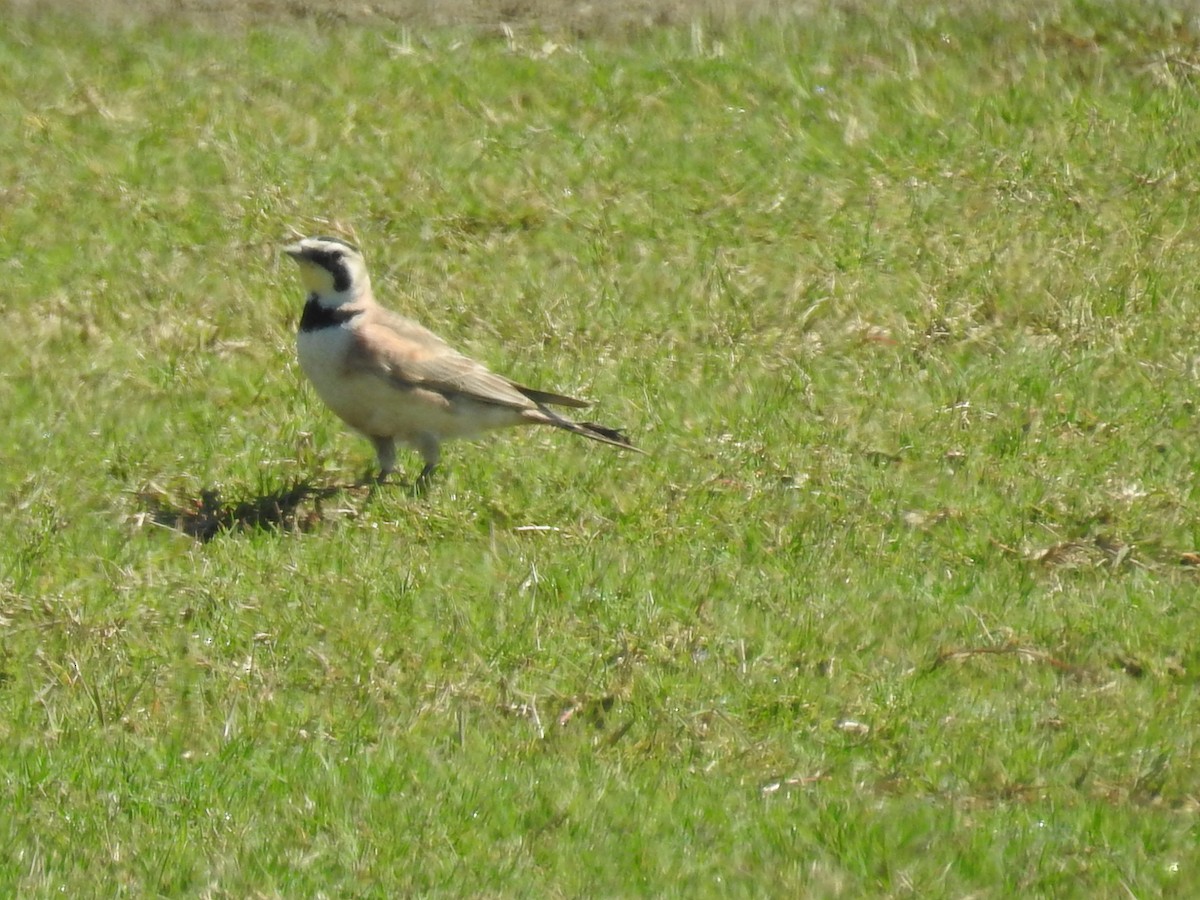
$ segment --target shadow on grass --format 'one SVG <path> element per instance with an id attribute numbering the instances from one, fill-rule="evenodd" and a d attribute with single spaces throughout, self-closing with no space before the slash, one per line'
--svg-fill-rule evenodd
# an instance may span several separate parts
<path id="1" fill-rule="evenodd" d="M 357 510 L 340 506 L 335 509 L 327 509 L 324 502 L 333 497 L 360 490 L 369 492 L 371 486 L 363 483 L 328 485 L 318 485 L 306 480 L 247 499 L 224 501 L 219 489 L 205 488 L 194 499 L 171 497 L 165 491 L 152 489 L 139 492 L 138 497 L 144 505 L 144 512 L 138 516 L 139 524 L 150 523 L 179 531 L 202 542 L 210 541 L 219 534 L 230 531 L 279 531 L 306 532 L 314 530 L 333 518 L 356 514 Z"/>

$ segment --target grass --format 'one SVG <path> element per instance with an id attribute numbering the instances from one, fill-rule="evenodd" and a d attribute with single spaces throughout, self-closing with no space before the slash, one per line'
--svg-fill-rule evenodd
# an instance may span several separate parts
<path id="1" fill-rule="evenodd" d="M 1196 685 L 1200 670 L 1196 461 L 1196 92 L 1200 37 L 1183 4 L 1006 2 L 985 5 L 875 4 L 592 34 L 554 23 L 499 30 L 295 19 L 235 31 L 156 18 L 119 24 L 46 12 L 12 18 L 0 39 L 0 249 L 5 327 L 0 333 L 0 498 L 0 893 L 13 896 L 267 896 L 1192 896 L 1199 886 Z M 352 487 L 373 456 L 304 386 L 292 349 L 301 288 L 277 250 L 291 231 L 351 233 L 366 249 L 379 295 L 520 381 L 598 399 L 597 420 L 627 427 L 649 459 L 545 431 L 452 446 L 428 496 Z"/>

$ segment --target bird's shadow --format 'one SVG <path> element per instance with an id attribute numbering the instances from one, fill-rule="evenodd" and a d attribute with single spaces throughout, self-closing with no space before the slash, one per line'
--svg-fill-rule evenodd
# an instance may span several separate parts
<path id="1" fill-rule="evenodd" d="M 368 498 L 374 493 L 375 485 L 367 481 L 345 484 L 317 484 L 307 479 L 243 499 L 224 499 L 219 488 L 204 488 L 194 497 L 173 496 L 163 489 L 152 488 L 141 491 L 137 495 L 144 509 L 137 517 L 143 522 L 176 530 L 201 542 L 208 542 L 222 533 L 237 531 L 309 532 L 317 529 L 334 519 L 356 515 L 359 511 L 345 504 L 328 504 L 332 498 L 363 494 Z"/>

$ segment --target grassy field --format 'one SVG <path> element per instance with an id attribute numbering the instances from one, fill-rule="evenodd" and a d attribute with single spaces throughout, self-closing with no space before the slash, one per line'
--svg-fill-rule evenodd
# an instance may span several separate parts
<path id="1" fill-rule="evenodd" d="M 992 4 L 844 4 L 797 15 L 699 15 L 594 32 L 557 21 L 463 27 L 338 19 L 311 11 L 242 29 L 157 16 L 122 24 L 24 9 L 0 31 L 0 461 L 0 896 L 142 897 L 651 896 L 1194 897 L 1199 890 L 1200 497 L 1197 489 L 1199 31 L 1182 4 L 1005 1 Z M 645 459 L 546 430 L 451 446 L 429 494 L 354 486 L 374 456 L 304 385 L 293 355 L 302 288 L 278 247 L 295 233 L 344 233 L 365 247 L 380 297 L 519 381 L 597 399 L 596 420 L 628 428 Z"/>

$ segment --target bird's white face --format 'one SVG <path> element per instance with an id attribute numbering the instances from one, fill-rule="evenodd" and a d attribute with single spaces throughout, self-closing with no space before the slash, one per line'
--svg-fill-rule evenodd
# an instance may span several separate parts
<path id="1" fill-rule="evenodd" d="M 316 237 L 304 239 L 284 248 L 284 252 L 293 258 L 299 267 L 301 280 L 307 290 L 323 301 L 335 305 L 353 300 L 369 288 L 369 278 L 363 257 L 356 247 L 335 238 Z"/>

